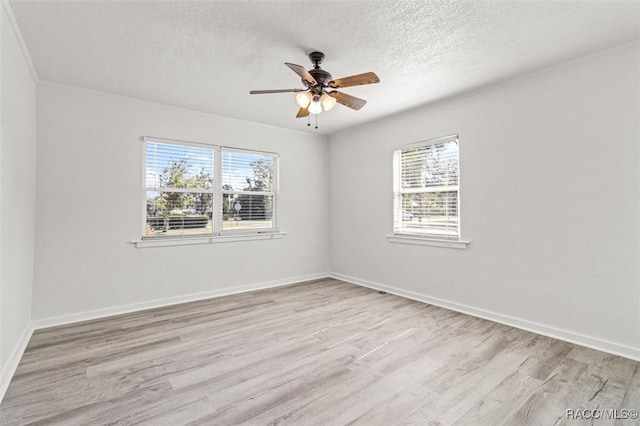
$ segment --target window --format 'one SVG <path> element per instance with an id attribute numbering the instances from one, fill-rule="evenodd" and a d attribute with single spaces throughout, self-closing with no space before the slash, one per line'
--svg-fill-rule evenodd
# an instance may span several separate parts
<path id="1" fill-rule="evenodd" d="M 245 234 L 271 232 L 277 231 L 276 215 L 278 154 L 149 138 L 144 138 L 145 180 L 144 220 L 143 239 L 191 237 L 212 237 L 230 234 Z"/>
<path id="2" fill-rule="evenodd" d="M 460 236 L 459 211 L 459 143 L 457 135 L 417 143 L 393 152 L 394 199 L 394 234 L 421 236 L 442 239 L 458 240 Z"/>
<path id="3" fill-rule="evenodd" d="M 214 150 L 210 148 L 162 143 L 154 141 L 146 141 L 146 214 L 145 237 L 176 236 L 211 234 L 212 230 L 214 180 L 213 174 L 214 166 Z"/>
<path id="4" fill-rule="evenodd" d="M 223 148 L 222 153 L 222 170 L 223 218 L 222 229 L 227 230 L 258 229 L 267 229 L 274 228 L 274 202 L 275 198 L 274 185 L 275 167 L 278 159 L 272 154 L 242 151 L 233 149 Z"/>

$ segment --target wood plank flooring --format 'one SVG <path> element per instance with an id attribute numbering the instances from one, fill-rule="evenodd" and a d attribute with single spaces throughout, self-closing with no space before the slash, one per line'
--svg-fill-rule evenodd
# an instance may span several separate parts
<path id="1" fill-rule="evenodd" d="M 236 425 L 515 425 L 638 424 L 638 420 L 602 420 L 584 423 L 566 419 L 566 409 L 640 409 L 640 368 L 637 362 L 414 301 L 330 279 L 325 279 L 284 287 L 183 304 L 35 331 L 0 407 L 1 425 Z"/>

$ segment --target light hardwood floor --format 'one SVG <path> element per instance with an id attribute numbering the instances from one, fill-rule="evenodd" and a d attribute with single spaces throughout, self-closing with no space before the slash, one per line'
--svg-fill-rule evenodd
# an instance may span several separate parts
<path id="1" fill-rule="evenodd" d="M 637 362 L 392 295 L 381 293 L 331 279 L 183 304 L 35 331 L 0 408 L 1 425 L 101 425 L 106 424 L 185 425 L 282 425 L 351 424 L 366 425 L 543 425 L 592 424 L 567 420 L 566 409 L 596 408 L 601 409 L 640 408 L 640 368 Z M 615 424 L 639 424 L 635 419 Z M 611 420 L 594 424 L 613 424 Z"/>

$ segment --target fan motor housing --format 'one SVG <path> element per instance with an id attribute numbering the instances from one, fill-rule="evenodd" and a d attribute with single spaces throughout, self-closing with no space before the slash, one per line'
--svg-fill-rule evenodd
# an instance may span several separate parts
<path id="1" fill-rule="evenodd" d="M 308 71 L 321 86 L 326 86 L 330 83 L 329 82 L 333 81 L 333 78 L 330 73 L 324 70 L 320 69 L 312 69 Z"/>

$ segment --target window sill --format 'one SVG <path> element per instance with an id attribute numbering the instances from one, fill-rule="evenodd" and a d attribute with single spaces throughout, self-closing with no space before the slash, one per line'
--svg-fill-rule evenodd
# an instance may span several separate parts
<path id="1" fill-rule="evenodd" d="M 266 233 L 250 234 L 224 235 L 220 236 L 204 237 L 167 238 L 150 239 L 142 240 L 130 241 L 137 248 L 144 248 L 172 246 L 220 243 L 257 240 L 263 240 L 282 239 L 287 234 L 283 232 L 264 232 Z"/>
<path id="2" fill-rule="evenodd" d="M 400 243 L 418 245 L 422 245 L 438 247 L 461 249 L 466 249 L 470 242 L 461 240 L 449 240 L 423 236 L 394 234 L 396 235 L 387 235 L 389 242 L 396 243 Z"/>

